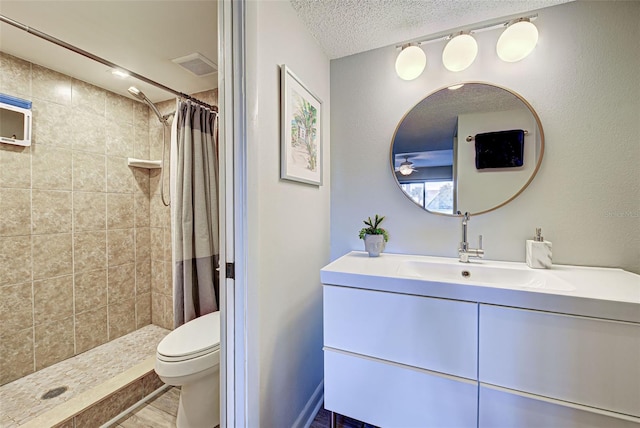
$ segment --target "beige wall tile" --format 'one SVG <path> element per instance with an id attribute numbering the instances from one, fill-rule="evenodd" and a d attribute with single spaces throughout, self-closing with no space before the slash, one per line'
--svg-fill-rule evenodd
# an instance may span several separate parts
<path id="1" fill-rule="evenodd" d="M 43 279 L 70 274 L 72 273 L 72 234 L 53 234 L 51 235 L 35 235 L 32 237 L 33 245 L 33 276 L 34 280 Z"/>
<path id="2" fill-rule="evenodd" d="M 151 285 L 152 293 L 156 294 L 164 294 L 164 280 L 165 276 L 164 269 L 164 262 L 155 260 L 151 260 Z"/>
<path id="3" fill-rule="evenodd" d="M 25 98 L 31 98 L 31 63 L 0 51 L 0 92 L 10 95 Z"/>
<path id="4" fill-rule="evenodd" d="M 70 150 L 49 146 L 34 145 L 32 148 L 32 182 L 33 188 L 53 190 L 71 190 L 72 186 L 72 153 Z"/>
<path id="5" fill-rule="evenodd" d="M 133 122 L 136 128 L 146 129 L 148 133 L 149 128 L 148 124 L 150 111 L 149 107 L 145 104 L 141 102 L 137 101 L 133 101 Z"/>
<path id="6" fill-rule="evenodd" d="M 161 327 L 172 330 L 173 328 L 174 317 L 173 310 L 173 301 L 171 296 L 162 296 L 160 297 L 163 302 L 163 308 L 164 314 L 163 319 L 164 323 Z"/>
<path id="7" fill-rule="evenodd" d="M 81 413 L 74 418 L 76 427 L 96 427 L 100 426 L 128 408 L 134 404 L 142 398 L 142 382 L 134 382 L 117 393 L 109 397 L 86 410 Z"/>
<path id="8" fill-rule="evenodd" d="M 107 225 L 109 229 L 115 229 L 134 228 L 134 195 L 125 193 L 107 193 Z"/>
<path id="9" fill-rule="evenodd" d="M 106 188 L 106 158 L 102 155 L 77 152 L 73 152 L 73 189 L 77 191 L 98 192 L 104 192 Z"/>
<path id="10" fill-rule="evenodd" d="M 163 148 L 166 145 L 169 138 L 167 135 L 168 134 L 165 130 L 165 142 L 163 145 L 163 140 L 162 125 L 158 121 L 155 116 L 152 112 L 149 117 L 149 133 L 150 155 L 153 159 L 162 159 L 162 154 Z"/>
<path id="11" fill-rule="evenodd" d="M 147 260 L 151 260 L 150 241 L 150 228 L 137 228 L 135 232 L 136 234 L 136 262 Z"/>
<path id="12" fill-rule="evenodd" d="M 107 155 L 121 157 L 134 157 L 134 138 L 133 125 L 130 123 L 125 123 L 113 121 L 108 121 L 106 125 L 106 151 Z"/>
<path id="13" fill-rule="evenodd" d="M 76 314 L 82 313 L 99 307 L 106 306 L 107 302 L 107 269 L 100 269 L 93 271 L 89 271 L 75 274 L 74 284 L 75 306 L 75 310 Z"/>
<path id="14" fill-rule="evenodd" d="M 26 147 L 10 145 L 0 144 L 0 187 L 31 188 L 31 147 Z"/>
<path id="15" fill-rule="evenodd" d="M 161 294 L 159 294 L 152 292 L 151 301 L 151 306 L 152 324 L 162 327 L 166 324 L 165 320 L 166 316 L 164 309 L 164 301 Z"/>
<path id="16" fill-rule="evenodd" d="M 150 244 L 151 256 L 152 260 L 160 261 L 164 259 L 164 233 L 162 228 L 158 227 L 150 227 Z"/>
<path id="17" fill-rule="evenodd" d="M 164 262 L 164 270 L 163 293 L 164 295 L 171 296 L 173 292 L 173 271 L 171 262 Z"/>
<path id="18" fill-rule="evenodd" d="M 31 236 L 16 236 L 14 237 L 0 237 L 0 286 L 31 281 L 32 277 L 32 267 Z"/>
<path id="19" fill-rule="evenodd" d="M 21 284 L 1 286 L 0 289 L 0 335 L 9 334 L 17 330 L 28 328 L 33 326 L 33 319 L 32 304 L 33 300 L 32 295 L 32 282 L 27 282 Z"/>
<path id="20" fill-rule="evenodd" d="M 4 236 L 27 235 L 31 233 L 31 191 L 27 189 L 0 188 L 0 236 Z"/>
<path id="21" fill-rule="evenodd" d="M 165 385 L 155 372 L 152 372 L 142 378 L 143 391 L 143 395 L 145 396 L 158 389 Z"/>
<path id="22" fill-rule="evenodd" d="M 134 126 L 133 132 L 134 134 L 134 156 L 138 158 L 146 159 L 150 159 L 150 147 L 148 127 L 144 126 Z"/>
<path id="23" fill-rule="evenodd" d="M 71 104 L 71 77 L 62 74 L 38 65 L 32 63 L 32 91 L 33 97 L 65 105 Z"/>
<path id="24" fill-rule="evenodd" d="M 149 228 L 150 224 L 150 207 L 149 200 L 148 196 L 144 195 L 136 194 L 134 203 L 135 217 L 135 226 Z"/>
<path id="25" fill-rule="evenodd" d="M 108 306 L 109 314 L 109 341 L 114 339 L 136 330 L 135 299 L 132 299 L 120 302 L 115 304 L 111 304 Z"/>
<path id="26" fill-rule="evenodd" d="M 110 267 L 133 262 L 135 259 L 135 246 L 134 229 L 115 229 L 108 231 L 108 264 Z"/>
<path id="27" fill-rule="evenodd" d="M 146 293 L 151 291 L 151 260 L 146 260 L 144 261 L 136 261 L 136 293 L 139 294 Z"/>
<path id="28" fill-rule="evenodd" d="M 128 167 L 126 158 L 108 156 L 107 161 L 107 191 L 110 193 L 134 193 L 134 185 L 133 174 L 130 167 Z"/>
<path id="29" fill-rule="evenodd" d="M 149 174 L 149 170 L 144 169 L 140 168 L 132 168 L 131 170 L 133 174 L 134 184 L 134 192 L 138 195 L 144 195 L 149 201 L 150 183 Z"/>
<path id="30" fill-rule="evenodd" d="M 78 126 L 72 121 L 72 111 L 70 106 L 63 105 L 43 100 L 36 99 L 33 103 L 33 143 L 38 145 L 55 146 L 70 149 L 72 148 L 72 134 L 74 126 Z"/>
<path id="31" fill-rule="evenodd" d="M 92 230 L 104 230 L 106 227 L 106 204 L 107 198 L 106 193 L 101 193 L 79 192 L 75 191 L 73 195 L 74 227 L 76 232 Z"/>
<path id="32" fill-rule="evenodd" d="M 68 191 L 55 191 L 33 190 L 32 195 L 32 229 L 34 234 L 61 233 L 72 232 L 72 194 Z"/>
<path id="33" fill-rule="evenodd" d="M 144 326 L 151 324 L 151 293 L 144 293 L 136 296 L 136 328 L 138 329 Z"/>
<path id="34" fill-rule="evenodd" d="M 97 270 L 106 268 L 107 258 L 106 259 L 107 249 L 107 237 L 105 231 L 93 231 L 89 232 L 76 233 L 74 236 L 74 265 L 76 273 L 87 271 Z"/>
<path id="35" fill-rule="evenodd" d="M 34 344 L 33 327 L 12 332 L 6 335 L 0 336 L 0 385 L 2 385 L 26 375 L 34 372 Z"/>
<path id="36" fill-rule="evenodd" d="M 39 370 L 61 361 L 74 355 L 74 319 L 71 317 L 66 319 L 44 324 L 35 325 L 35 355 L 36 369 Z"/>
<path id="37" fill-rule="evenodd" d="M 172 244 L 171 229 L 166 226 L 163 230 L 163 249 L 164 253 L 163 260 L 167 262 L 172 262 Z"/>
<path id="38" fill-rule="evenodd" d="M 132 124 L 134 119 L 133 106 L 135 102 L 133 100 L 111 92 L 106 92 L 106 112 L 105 116 L 109 121 L 121 123 Z"/>
<path id="39" fill-rule="evenodd" d="M 74 124 L 71 135 L 74 150 L 99 154 L 104 154 L 106 147 L 106 131 L 105 133 L 106 122 L 103 115 L 97 115 L 91 112 L 80 109 L 73 109 L 72 117 L 71 119 Z"/>
<path id="40" fill-rule="evenodd" d="M 109 305 L 125 300 L 129 300 L 135 298 L 135 264 L 133 263 L 125 264 L 108 268 L 108 301 Z"/>
<path id="41" fill-rule="evenodd" d="M 94 309 L 75 316 L 75 340 L 76 344 L 75 353 L 77 354 L 88 350 L 105 343 L 108 341 L 108 329 L 107 306 L 104 306 L 97 309 Z"/>
<path id="42" fill-rule="evenodd" d="M 97 115 L 103 116 L 105 115 L 106 95 L 106 91 L 103 89 L 82 81 L 76 79 L 72 79 L 72 104 L 74 108 L 87 111 Z"/>
<path id="43" fill-rule="evenodd" d="M 59 277 L 38 281 L 34 281 L 33 285 L 34 295 L 34 319 L 36 325 L 51 322 L 73 316 L 74 307 L 73 300 L 74 296 L 73 289 L 73 275 Z"/>

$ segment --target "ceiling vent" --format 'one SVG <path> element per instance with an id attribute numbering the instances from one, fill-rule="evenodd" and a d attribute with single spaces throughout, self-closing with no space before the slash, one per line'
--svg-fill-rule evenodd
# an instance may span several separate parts
<path id="1" fill-rule="evenodd" d="M 171 61 L 181 66 L 188 71 L 196 76 L 200 77 L 207 76 L 216 72 L 217 72 L 217 66 L 210 60 L 199 53 L 195 53 L 182 57 L 174 59 Z"/>

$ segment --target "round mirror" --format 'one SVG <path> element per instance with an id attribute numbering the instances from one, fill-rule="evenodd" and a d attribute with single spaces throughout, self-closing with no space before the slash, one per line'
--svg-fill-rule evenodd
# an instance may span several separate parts
<path id="1" fill-rule="evenodd" d="M 476 215 L 493 210 L 511 201 L 525 189 L 538 171 L 544 153 L 544 134 L 539 118 L 528 102 L 512 91 L 486 83 L 465 83 L 436 91 L 426 97 L 405 114 L 394 134 L 391 146 L 391 165 L 394 176 L 401 190 L 416 204 L 429 212 L 454 216 L 459 211 Z"/>

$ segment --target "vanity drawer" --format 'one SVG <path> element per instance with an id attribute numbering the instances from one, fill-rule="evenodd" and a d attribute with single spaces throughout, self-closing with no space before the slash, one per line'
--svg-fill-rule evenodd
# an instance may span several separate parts
<path id="1" fill-rule="evenodd" d="M 324 350 L 325 388 L 324 405 L 326 409 L 381 427 L 402 427 L 439 428 L 452 427 L 459 428 L 477 428 L 477 382 L 431 373 L 421 370 L 337 351 Z"/>
<path id="2" fill-rule="evenodd" d="M 329 347 L 470 379 L 477 379 L 477 304 L 432 298 L 324 285 L 324 345 Z"/>
<path id="3" fill-rule="evenodd" d="M 640 420 L 633 422 L 632 418 L 621 415 L 608 414 L 589 407 L 579 406 L 554 400 L 503 391 L 480 385 L 479 418 L 478 428 L 539 428 L 543 427 L 568 428 L 640 428 Z"/>
<path id="4" fill-rule="evenodd" d="M 480 305 L 479 362 L 479 378 L 481 382 L 500 386 L 529 393 L 634 416 L 640 417 L 640 324 L 636 324 L 487 305 Z"/>

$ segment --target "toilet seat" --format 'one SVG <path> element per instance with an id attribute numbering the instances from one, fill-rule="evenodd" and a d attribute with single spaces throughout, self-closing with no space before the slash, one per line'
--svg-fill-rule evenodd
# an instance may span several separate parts
<path id="1" fill-rule="evenodd" d="M 170 332 L 159 344 L 157 348 L 157 358 L 162 361 L 169 362 L 179 362 L 186 361 L 201 357 L 218 351 L 220 347 L 220 312 L 216 311 L 190 321 Z"/>

